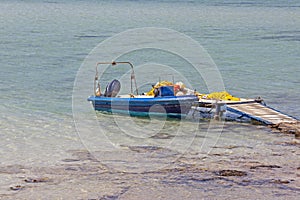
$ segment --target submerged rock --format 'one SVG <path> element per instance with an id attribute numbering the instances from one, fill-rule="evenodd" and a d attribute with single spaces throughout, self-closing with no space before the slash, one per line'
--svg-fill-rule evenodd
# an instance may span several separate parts
<path id="1" fill-rule="evenodd" d="M 263 165 L 251 166 L 250 169 L 265 168 L 270 168 L 268 169 L 277 168 L 282 168 L 280 166 L 276 165 L 267 165 L 261 164 Z"/>
<path id="2" fill-rule="evenodd" d="M 247 174 L 247 173 L 243 171 L 233 170 L 221 170 L 215 173 L 220 176 L 246 176 Z"/>
<path id="3" fill-rule="evenodd" d="M 51 179 L 47 177 L 43 177 L 41 178 L 28 178 L 24 180 L 25 182 L 30 183 L 37 183 L 46 182 L 50 182 L 51 180 Z"/>
<path id="4" fill-rule="evenodd" d="M 19 190 L 24 189 L 24 186 L 20 185 L 15 185 L 17 186 L 11 186 L 10 189 L 14 191 L 18 191 Z"/>
<path id="5" fill-rule="evenodd" d="M 277 179 L 276 180 L 272 180 L 271 183 L 280 184 L 287 184 L 291 182 L 287 180 L 283 180 Z"/>

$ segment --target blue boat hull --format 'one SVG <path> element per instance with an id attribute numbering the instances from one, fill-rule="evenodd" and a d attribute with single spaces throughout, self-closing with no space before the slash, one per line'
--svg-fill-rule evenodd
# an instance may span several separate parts
<path id="1" fill-rule="evenodd" d="M 106 97 L 102 96 L 98 97 L 92 96 L 88 98 L 88 101 L 91 101 L 93 105 L 95 110 L 102 111 L 117 113 L 127 114 L 135 116 L 148 116 L 150 115 L 163 116 L 167 115 L 167 117 L 180 117 L 187 114 L 191 107 L 194 102 L 198 100 L 197 96 L 191 95 L 189 96 L 177 96 L 145 98 L 128 98 L 110 97 Z"/>

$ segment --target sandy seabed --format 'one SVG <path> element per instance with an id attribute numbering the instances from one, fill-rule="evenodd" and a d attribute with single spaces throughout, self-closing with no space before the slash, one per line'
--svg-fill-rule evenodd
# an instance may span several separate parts
<path id="1" fill-rule="evenodd" d="M 198 153 L 186 153 L 174 160 L 169 158 L 176 156 L 176 152 L 166 154 L 167 149 L 159 148 L 152 148 L 139 146 L 123 147 L 123 151 L 140 156 L 159 155 L 165 155 L 158 159 L 153 157 L 153 162 L 170 162 L 162 168 L 146 171 L 135 172 L 116 160 L 104 163 L 95 158 L 91 153 L 85 150 L 75 150 L 70 152 L 72 157 L 62 160 L 57 166 L 41 167 L 18 165 L 7 166 L 3 164 L 0 165 L 0 199 L 297 199 L 300 194 L 300 140 L 294 138 L 290 135 L 283 135 L 273 142 L 268 152 L 245 146 L 216 146 L 208 155 L 202 155 Z"/>

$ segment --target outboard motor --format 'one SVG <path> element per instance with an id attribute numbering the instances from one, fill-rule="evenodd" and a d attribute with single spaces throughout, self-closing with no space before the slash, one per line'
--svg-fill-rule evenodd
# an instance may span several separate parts
<path id="1" fill-rule="evenodd" d="M 154 97 L 158 97 L 160 93 L 158 88 L 155 88 L 153 92 L 154 93 Z"/>
<path id="2" fill-rule="evenodd" d="M 106 97 L 117 97 L 115 96 L 119 93 L 121 86 L 120 82 L 118 80 L 114 79 L 112 82 L 107 85 L 104 95 Z"/>

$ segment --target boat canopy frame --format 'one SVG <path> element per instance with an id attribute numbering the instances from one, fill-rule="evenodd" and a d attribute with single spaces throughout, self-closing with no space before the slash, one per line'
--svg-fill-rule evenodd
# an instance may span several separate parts
<path id="1" fill-rule="evenodd" d="M 113 61 L 111 62 L 97 62 L 96 65 L 96 72 L 94 82 L 94 92 L 95 96 L 100 96 L 101 94 L 101 90 L 99 81 L 98 70 L 98 66 L 101 65 L 110 65 L 114 66 L 118 64 L 126 64 L 130 65 L 131 69 L 130 84 L 131 82 L 131 93 L 133 96 L 133 80 L 134 82 L 136 95 L 138 95 L 138 88 L 137 86 L 135 74 L 133 64 L 127 61 Z M 100 93 L 97 92 L 99 91 Z"/>

